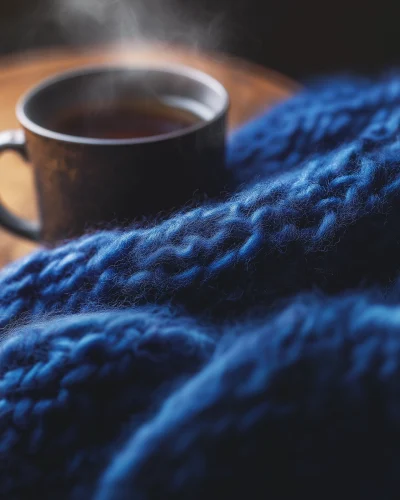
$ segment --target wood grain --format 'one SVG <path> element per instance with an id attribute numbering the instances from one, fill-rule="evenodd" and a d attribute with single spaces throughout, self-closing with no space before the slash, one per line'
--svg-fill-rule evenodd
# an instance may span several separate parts
<path id="1" fill-rule="evenodd" d="M 19 128 L 15 113 L 15 106 L 19 98 L 24 92 L 44 78 L 69 69 L 90 64 L 117 63 L 141 63 L 152 64 L 173 62 L 185 64 L 204 71 L 218 79 L 228 90 L 231 100 L 229 124 L 231 129 L 238 126 L 272 105 L 290 96 L 297 88 L 297 84 L 289 79 L 277 73 L 242 60 L 219 54 L 205 54 L 175 46 L 125 46 L 99 47 L 78 52 L 69 50 L 52 50 L 23 53 L 17 57 L 0 59 L 0 130 Z M 0 187 L 1 199 L 17 214 L 32 219 L 37 216 L 32 174 L 29 168 L 14 153 L 4 153 L 0 162 Z M 35 248 L 35 244 L 18 238 L 0 229 L 0 267 L 24 255 Z"/>

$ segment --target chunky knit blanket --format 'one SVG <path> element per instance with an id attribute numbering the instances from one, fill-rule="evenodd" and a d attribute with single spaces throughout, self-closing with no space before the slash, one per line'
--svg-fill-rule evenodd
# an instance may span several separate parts
<path id="1" fill-rule="evenodd" d="M 400 487 L 400 281 L 400 103 L 400 77 L 394 73 L 376 80 L 339 78 L 329 83 L 318 83 L 235 132 L 229 140 L 228 165 L 234 180 L 223 200 L 184 210 L 163 221 L 150 221 L 127 230 L 104 231 L 75 240 L 53 250 L 42 249 L 0 272 L 0 499 L 191 500 L 244 498 L 277 500 L 398 499 Z"/>

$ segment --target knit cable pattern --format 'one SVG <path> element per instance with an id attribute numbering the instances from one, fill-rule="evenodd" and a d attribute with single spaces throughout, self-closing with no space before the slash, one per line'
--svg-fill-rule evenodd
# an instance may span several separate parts
<path id="1" fill-rule="evenodd" d="M 400 223 L 400 77 L 393 73 L 377 81 L 340 79 L 328 84 L 321 82 L 233 133 L 228 145 L 228 165 L 234 180 L 230 194 L 220 201 L 182 210 L 163 222 L 152 221 L 123 230 L 104 231 L 82 237 L 52 250 L 43 249 L 0 271 L 0 499 L 127 500 L 264 498 L 288 500 L 301 496 L 313 500 L 398 498 L 399 440 L 400 294 L 399 277 Z"/>
<path id="2" fill-rule="evenodd" d="M 178 320 L 167 310 L 144 309 L 133 312 L 114 312 L 69 316 L 27 326 L 15 332 L 2 342 L 0 354 L 0 498 L 26 499 L 49 498 L 87 498 L 90 487 L 115 444 L 123 436 L 125 427 L 137 426 L 149 413 L 157 409 L 158 401 L 186 377 L 196 372 L 203 363 L 208 360 L 214 349 L 214 340 L 191 321 L 182 317 Z"/>
<path id="3" fill-rule="evenodd" d="M 278 177 L 260 182 L 220 203 L 183 212 L 160 224 L 147 228 L 135 228 L 128 232 L 113 231 L 96 234 L 73 242 L 53 251 L 41 251 L 1 273 L 0 327 L 4 328 L 19 321 L 52 313 L 72 313 L 119 305 L 175 302 L 191 311 L 209 309 L 219 313 L 236 312 L 258 302 L 265 304 L 272 299 L 316 286 L 330 292 L 367 282 L 389 282 L 398 272 L 400 193 L 400 177 L 398 132 L 400 122 L 399 79 L 392 78 L 358 92 L 355 104 L 338 83 L 339 101 L 335 109 L 335 85 L 327 91 L 317 91 L 316 103 L 308 108 L 309 95 L 298 100 L 305 106 L 302 114 L 310 120 L 315 114 L 325 117 L 326 128 L 330 130 L 336 115 L 347 115 L 359 134 L 344 143 L 318 154 L 315 140 L 299 155 L 297 171 L 283 173 Z M 252 124 L 242 132 L 246 140 L 248 157 L 259 164 L 259 172 L 269 168 L 270 141 L 263 148 L 248 136 L 250 130 L 255 137 L 258 129 Z M 281 123 L 287 111 L 289 123 L 294 104 L 280 107 Z M 309 137 L 307 121 L 298 123 L 297 134 Z M 284 126 L 278 141 L 292 147 Z M 257 122 L 262 133 L 268 116 Z M 339 131 L 332 144 L 339 144 Z M 275 124 L 276 110 L 270 121 Z M 342 131 L 347 134 L 349 123 Z M 367 112 L 361 112 L 363 102 Z M 322 127 L 321 117 L 316 122 Z"/>

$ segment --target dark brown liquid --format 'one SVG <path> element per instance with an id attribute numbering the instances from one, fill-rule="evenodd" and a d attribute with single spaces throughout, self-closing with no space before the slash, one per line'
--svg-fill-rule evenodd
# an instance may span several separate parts
<path id="1" fill-rule="evenodd" d="M 186 110 L 175 108 L 160 103 L 119 105 L 114 107 L 84 108 L 69 111 L 58 117 L 50 124 L 50 128 L 57 132 L 68 135 L 87 138 L 108 139 L 120 139 L 143 138 L 172 133 L 189 127 L 202 120 L 198 116 Z"/>

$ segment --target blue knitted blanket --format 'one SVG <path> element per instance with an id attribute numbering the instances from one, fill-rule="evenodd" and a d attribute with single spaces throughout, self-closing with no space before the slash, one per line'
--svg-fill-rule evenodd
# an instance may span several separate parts
<path id="1" fill-rule="evenodd" d="M 279 500 L 398 499 L 400 483 L 400 221 L 400 76 L 391 74 L 376 80 L 339 78 L 327 84 L 319 82 L 231 135 L 227 158 L 234 180 L 229 195 L 217 202 L 181 211 L 168 219 L 123 230 L 104 231 L 75 240 L 53 250 L 40 250 L 0 272 L 0 499 L 185 500 L 228 500 L 240 498 Z"/>

